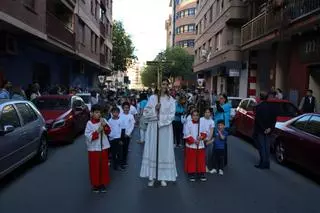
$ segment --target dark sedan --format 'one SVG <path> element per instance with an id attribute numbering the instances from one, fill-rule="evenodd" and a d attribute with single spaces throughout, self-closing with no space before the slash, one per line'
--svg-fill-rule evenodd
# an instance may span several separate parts
<path id="1" fill-rule="evenodd" d="M 316 174 L 320 175 L 320 114 L 314 114 L 304 114 L 288 121 L 283 123 L 277 123 L 275 133 L 275 139 L 272 145 L 276 156 L 276 160 L 281 164 L 289 161 L 299 165 Z"/>

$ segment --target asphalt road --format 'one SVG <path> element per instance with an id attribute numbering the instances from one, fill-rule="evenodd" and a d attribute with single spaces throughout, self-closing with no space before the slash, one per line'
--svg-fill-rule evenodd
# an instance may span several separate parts
<path id="1" fill-rule="evenodd" d="M 88 173 L 87 156 L 83 136 L 79 137 L 72 145 L 51 147 L 49 158 L 46 162 L 40 165 L 29 163 L 4 179 L 0 183 L 0 213 L 59 213 L 98 213 L 102 212 L 115 213 L 142 213 L 146 212 L 161 213 L 195 212 L 208 213 L 216 212 L 223 213 L 302 213 L 320 213 L 320 186 L 312 180 L 288 168 L 273 163 L 270 171 L 257 169 L 253 167 L 257 157 L 256 151 L 252 146 L 240 139 L 232 137 L 229 138 L 229 164 L 224 176 L 212 175 L 208 176 L 208 181 L 204 183 L 189 183 L 183 171 L 182 149 L 176 149 L 176 157 L 179 177 L 176 184 L 170 184 L 165 188 L 147 188 L 147 180 L 139 178 L 140 166 L 143 146 L 136 144 L 137 135 L 134 135 L 131 146 L 130 158 L 128 170 L 123 172 L 111 172 L 112 182 L 106 194 L 93 194 L 90 190 Z"/>

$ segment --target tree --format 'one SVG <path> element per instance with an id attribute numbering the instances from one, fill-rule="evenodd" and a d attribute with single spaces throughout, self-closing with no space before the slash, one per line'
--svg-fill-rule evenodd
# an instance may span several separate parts
<path id="1" fill-rule="evenodd" d="M 113 48 L 112 55 L 114 67 L 114 71 L 126 71 L 128 67 L 132 64 L 133 60 L 137 58 L 134 54 L 135 47 L 133 45 L 130 35 L 127 34 L 125 30 L 121 21 L 114 21 L 113 26 L 112 38 Z"/>
<path id="2" fill-rule="evenodd" d="M 194 57 L 187 52 L 184 48 L 180 47 L 172 47 L 174 48 L 169 48 L 162 52 L 157 56 L 160 60 L 172 61 L 174 63 L 163 66 L 163 76 L 167 77 L 168 78 L 173 78 L 173 79 L 179 76 L 181 76 L 185 79 L 189 78 L 189 77 L 194 75 L 192 66 L 193 66 Z"/>
<path id="3" fill-rule="evenodd" d="M 153 83 L 156 84 L 157 82 L 157 69 L 159 69 L 155 66 L 146 66 L 141 73 L 141 78 L 142 84 L 146 87 L 151 87 Z"/>

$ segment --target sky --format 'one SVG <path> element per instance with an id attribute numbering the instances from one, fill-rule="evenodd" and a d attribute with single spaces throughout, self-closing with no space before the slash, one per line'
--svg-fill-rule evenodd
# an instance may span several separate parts
<path id="1" fill-rule="evenodd" d="M 135 53 L 137 56 L 140 62 L 144 62 L 148 60 L 153 60 L 159 52 L 166 48 L 166 39 L 165 20 L 168 18 L 170 10 L 169 5 L 169 0 L 113 0 L 113 19 L 122 21 L 124 25 L 125 30 L 131 37 L 133 41 L 134 45 L 136 49 Z"/>

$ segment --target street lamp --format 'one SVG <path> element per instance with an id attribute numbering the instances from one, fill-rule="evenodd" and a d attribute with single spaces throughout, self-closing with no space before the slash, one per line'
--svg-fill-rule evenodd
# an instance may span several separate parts
<path id="1" fill-rule="evenodd" d="M 98 75 L 99 86 L 100 90 L 100 97 L 102 97 L 104 86 L 105 88 L 106 73 L 101 71 Z"/>

